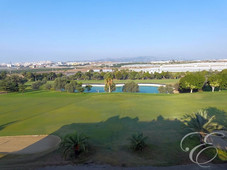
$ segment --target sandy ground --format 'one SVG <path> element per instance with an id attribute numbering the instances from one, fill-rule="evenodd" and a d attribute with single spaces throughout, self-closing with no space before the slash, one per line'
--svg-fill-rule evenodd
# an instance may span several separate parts
<path id="1" fill-rule="evenodd" d="M 0 154 L 19 154 L 17 155 L 26 154 L 33 154 L 43 152 L 47 152 L 45 151 L 50 150 L 55 147 L 60 143 L 60 138 L 56 136 L 52 135 L 27 135 L 25 136 L 12 136 L 0 137 Z"/>

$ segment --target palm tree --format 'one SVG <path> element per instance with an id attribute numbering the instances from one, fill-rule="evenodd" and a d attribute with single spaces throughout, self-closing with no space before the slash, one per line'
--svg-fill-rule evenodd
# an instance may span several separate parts
<path id="1" fill-rule="evenodd" d="M 132 149 L 135 151 L 143 151 L 146 146 L 147 146 L 146 141 L 148 138 L 148 137 L 143 135 L 143 133 L 139 133 L 137 134 L 133 134 L 129 139 L 131 143 L 130 142 L 131 148 Z"/>
<path id="2" fill-rule="evenodd" d="M 89 138 L 84 135 L 76 132 L 71 134 L 66 135 L 60 145 L 60 149 L 62 150 L 64 158 L 66 159 L 69 158 L 75 158 L 80 154 L 83 152 L 87 151 L 88 143 L 87 141 L 88 139 Z"/>
<path id="3" fill-rule="evenodd" d="M 188 114 L 184 115 L 183 120 L 184 118 L 184 122 L 189 129 L 194 132 L 199 132 L 200 134 L 200 142 L 203 143 L 203 139 L 206 135 L 206 133 L 209 133 L 215 130 L 218 130 L 223 129 L 223 126 L 220 125 L 216 122 L 214 122 L 215 118 L 215 116 L 214 115 L 210 117 L 207 113 L 206 110 L 200 110 L 197 112 L 192 114 Z"/>
<path id="4" fill-rule="evenodd" d="M 108 91 L 110 94 L 111 90 L 111 86 L 113 85 L 113 79 L 111 77 L 107 77 L 105 80 L 105 85 L 108 86 Z"/>

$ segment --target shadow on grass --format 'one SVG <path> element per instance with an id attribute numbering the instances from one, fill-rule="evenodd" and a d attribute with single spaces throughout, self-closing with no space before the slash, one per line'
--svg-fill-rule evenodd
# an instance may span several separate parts
<path id="1" fill-rule="evenodd" d="M 138 118 L 135 118 L 114 116 L 110 118 L 105 121 L 97 123 L 73 123 L 62 127 L 52 134 L 58 136 L 63 137 L 67 134 L 72 133 L 76 131 L 84 134 L 88 136 L 91 144 L 95 147 L 98 148 L 95 155 L 92 158 L 98 162 L 106 163 L 114 165 L 131 165 L 135 166 L 144 164 L 163 165 L 170 165 L 179 164 L 187 158 L 184 154 L 180 149 L 179 144 L 182 137 L 185 133 L 185 125 L 180 121 L 176 119 L 174 120 L 165 119 L 161 116 L 158 116 L 155 120 L 148 122 L 140 122 Z M 138 132 L 143 132 L 145 136 L 148 136 L 148 140 L 149 148 L 145 153 L 139 154 L 132 153 L 129 148 L 129 139 L 131 135 Z"/>
<path id="2" fill-rule="evenodd" d="M 11 121 L 13 122 L 9 122 L 5 124 L 0 125 L 0 131 L 7 127 L 8 126 L 17 122 L 19 121 Z"/>
<path id="3" fill-rule="evenodd" d="M 139 118 L 121 117 L 117 116 L 111 117 L 105 121 L 94 123 L 74 123 L 63 126 L 51 134 L 61 137 L 61 138 L 70 133 L 78 132 L 84 134 L 89 137 L 89 142 L 94 149 L 94 153 L 89 156 L 89 161 L 99 164 L 108 164 L 116 166 L 141 166 L 150 165 L 163 166 L 183 164 L 191 163 L 188 157 L 188 153 L 183 152 L 180 148 L 180 141 L 182 138 L 188 131 L 184 124 L 180 120 L 176 119 L 172 120 L 166 119 L 160 115 L 152 121 L 139 121 Z M 129 139 L 131 135 L 138 132 L 143 132 L 144 136 L 149 137 L 147 142 L 149 146 L 144 152 L 138 153 L 132 152 L 129 148 Z M 217 121 L 221 124 L 226 124 L 226 112 L 211 107 L 206 109 L 209 115 L 216 115 Z M 41 146 L 45 139 L 42 139 L 22 150 L 26 151 L 33 147 Z M 55 152 L 51 155 L 44 157 L 44 161 L 48 160 L 51 161 L 50 157 L 56 157 L 56 153 L 60 158 L 60 153 Z M 193 142 L 189 141 L 187 144 L 191 145 L 195 144 L 196 145 L 199 140 L 193 140 Z M 4 127 L 15 122 L 10 122 L 0 126 L 0 129 Z M 62 158 L 58 160 L 62 162 Z"/>
<path id="4" fill-rule="evenodd" d="M 214 114 L 216 119 L 214 120 L 225 127 L 227 127 L 227 113 L 225 111 L 217 109 L 218 108 L 212 107 L 207 108 L 205 109 L 207 112 L 210 117 L 211 115 L 212 117 Z"/>

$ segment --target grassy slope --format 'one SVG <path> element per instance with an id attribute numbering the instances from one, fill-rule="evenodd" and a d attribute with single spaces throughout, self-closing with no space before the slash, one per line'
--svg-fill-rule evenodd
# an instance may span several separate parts
<path id="1" fill-rule="evenodd" d="M 22 94 L 16 93 L 0 95 L 0 136 L 9 135 L 40 134 L 55 134 L 61 136 L 71 132 L 77 131 L 82 132 L 90 137 L 90 142 L 98 148 L 95 154 L 92 157 L 93 162 L 106 163 L 119 166 L 126 163 L 128 166 L 151 165 L 169 165 L 189 163 L 188 154 L 181 151 L 179 147 L 179 142 L 185 133 L 182 123 L 178 120 L 174 120 L 174 118 L 180 118 L 183 114 L 192 112 L 202 108 L 211 107 L 215 107 L 226 112 L 217 111 L 216 114 L 219 119 L 226 115 L 227 109 L 227 91 L 214 93 L 208 92 L 189 94 L 177 94 L 173 95 L 161 94 L 127 94 L 123 93 L 107 94 L 69 94 L 64 92 L 44 91 L 35 91 Z M 150 149 L 140 156 L 135 154 L 130 153 L 127 149 L 128 143 L 128 137 L 134 132 L 143 132 L 149 139 Z M 160 115 L 164 116 L 164 120 L 161 119 L 154 121 Z M 215 109 L 210 110 L 215 112 Z M 139 121 L 135 118 L 138 117 Z"/>
<path id="2" fill-rule="evenodd" d="M 190 113 L 199 109 L 207 107 L 216 107 L 219 109 L 227 111 L 227 92 L 215 93 L 206 92 L 202 93 L 169 95 L 163 94 L 125 94 L 121 93 L 115 94 L 72 94 L 56 92 L 35 91 L 37 92 L 28 92 L 24 94 L 8 94 L 0 95 L 0 135 L 31 134 L 45 134 L 52 133 L 63 125 L 71 123 L 81 123 L 98 122 L 103 121 L 110 117 L 117 115 L 121 117 L 128 116 L 133 118 L 137 117 L 142 121 L 150 121 L 154 119 L 159 115 L 161 115 L 166 118 L 178 118 L 186 113 Z"/>

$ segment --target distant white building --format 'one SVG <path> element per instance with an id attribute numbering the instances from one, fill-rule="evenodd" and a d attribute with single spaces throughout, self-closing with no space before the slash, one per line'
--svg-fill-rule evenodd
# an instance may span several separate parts
<path id="1" fill-rule="evenodd" d="M 7 67 L 11 68 L 13 65 L 11 64 L 7 64 Z"/>
<path id="2" fill-rule="evenodd" d="M 100 70 L 102 70 L 102 72 L 113 72 L 113 70 L 112 69 L 95 69 L 92 71 L 96 72 L 100 72 Z M 89 70 L 88 69 L 88 71 L 89 71 Z"/>
<path id="3" fill-rule="evenodd" d="M 178 64 L 171 64 L 153 65 L 131 65 L 131 68 L 129 64 L 127 67 L 131 70 L 139 72 L 141 71 L 148 72 L 152 73 L 157 72 L 161 73 L 162 71 L 167 72 L 188 72 L 186 71 L 190 72 L 203 71 L 203 70 L 208 71 L 212 70 L 213 71 L 218 70 L 216 71 L 221 71 L 225 69 L 227 69 L 227 62 L 212 62 L 204 63 L 206 62 L 202 62 L 200 63 L 196 63 Z"/>

